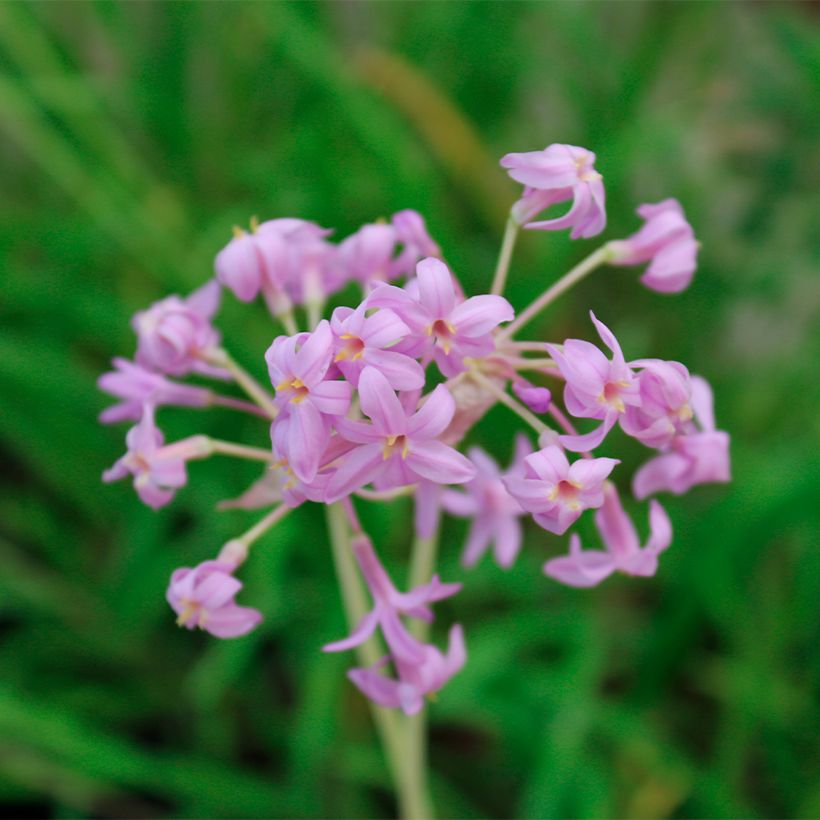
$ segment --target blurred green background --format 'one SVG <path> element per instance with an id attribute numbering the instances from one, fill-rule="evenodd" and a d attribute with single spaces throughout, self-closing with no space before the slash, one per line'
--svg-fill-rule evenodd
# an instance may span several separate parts
<path id="1" fill-rule="evenodd" d="M 517 191 L 497 166 L 500 155 L 566 141 L 591 148 L 608 185 L 609 239 L 636 230 L 635 205 L 669 196 L 680 198 L 703 246 L 695 284 L 676 298 L 644 291 L 633 269 L 607 269 L 588 279 L 530 329 L 529 338 L 590 337 L 589 307 L 616 331 L 629 357 L 679 358 L 714 384 L 719 425 L 732 433 L 734 483 L 664 499 L 677 533 L 654 581 L 615 577 L 594 591 L 571 591 L 543 578 L 539 566 L 566 544 L 533 527 L 518 565 L 505 574 L 488 559 L 468 575 L 458 565 L 463 523 L 445 526 L 441 574 L 467 588 L 439 610 L 438 638 L 454 619 L 465 624 L 471 660 L 431 708 L 433 792 L 444 817 L 820 817 L 818 781 L 818 394 L 820 47 L 817 6 L 809 3 L 133 3 L 0 4 L 0 651 L 0 804 L 8 817 L 385 817 L 395 811 L 388 777 L 364 701 L 343 676 L 353 657 L 323 655 L 319 646 L 346 633 L 320 509 L 303 507 L 257 547 L 244 571 L 244 601 L 265 611 L 265 624 L 248 638 L 223 642 L 177 629 L 163 595 L 171 569 L 205 559 L 258 516 L 213 509 L 256 477 L 256 467 L 223 459 L 191 466 L 191 485 L 159 514 L 142 507 L 128 485 L 102 486 L 99 472 L 121 454 L 124 430 L 99 427 L 94 417 L 108 403 L 94 385 L 112 355 L 132 355 L 132 312 L 171 292 L 185 292 L 209 276 L 214 254 L 249 217 L 300 216 L 337 229 L 337 237 L 406 206 L 421 210 L 469 292 L 488 288 L 507 208 Z M 519 308 L 595 245 L 552 234 L 527 235 L 520 242 L 507 295 Z M 261 306 L 246 308 L 228 296 L 219 320 L 231 351 L 262 378 L 262 355 L 274 331 Z M 228 413 L 168 409 L 160 417 L 169 438 L 200 431 L 247 443 L 264 444 L 265 427 Z M 397 580 L 405 574 L 409 506 L 361 507 Z M 507 460 L 516 422 L 497 408 L 472 435 Z M 614 432 L 622 487 L 647 452 Z"/>

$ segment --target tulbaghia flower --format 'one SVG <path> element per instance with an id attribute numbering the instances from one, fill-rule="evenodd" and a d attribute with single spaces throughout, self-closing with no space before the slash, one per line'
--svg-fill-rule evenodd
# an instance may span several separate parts
<path id="1" fill-rule="evenodd" d="M 466 493 L 446 489 L 442 494 L 442 505 L 446 511 L 453 515 L 472 519 L 467 541 L 461 561 L 467 567 L 473 567 L 492 543 L 496 561 L 502 568 L 508 568 L 513 564 L 521 547 L 522 529 L 519 519 L 525 512 L 517 500 L 510 495 L 502 479 L 501 471 L 494 459 L 476 446 L 468 451 L 468 456 L 477 469 L 476 477 L 465 485 Z M 524 458 L 532 452 L 529 441 L 522 435 L 517 438 L 514 459 L 507 475 L 523 477 L 524 473 Z"/>
<path id="2" fill-rule="evenodd" d="M 331 503 L 372 482 L 378 487 L 387 488 L 412 484 L 424 479 L 441 484 L 459 484 L 470 480 L 475 474 L 475 469 L 469 460 L 452 448 L 437 440 L 452 419 L 456 406 L 448 390 L 441 384 L 435 388 L 418 411 L 408 416 L 385 377 L 373 367 L 366 367 L 360 376 L 359 386 L 361 410 L 373 423 L 340 419 L 336 426 L 341 437 L 361 445 L 346 455 L 328 485 L 326 501 Z"/>
<path id="3" fill-rule="evenodd" d="M 420 642 L 407 631 L 399 616 L 407 616 L 431 622 L 433 618 L 429 605 L 453 595 L 461 588 L 461 584 L 443 584 L 436 575 L 429 583 L 404 593 L 398 592 L 377 557 L 370 541 L 364 534 L 351 539 L 351 545 L 373 599 L 373 608 L 360 622 L 349 637 L 324 646 L 324 651 L 333 652 L 350 650 L 366 641 L 378 627 L 384 636 L 391 655 L 378 663 L 375 668 L 350 670 L 349 677 L 365 695 L 378 704 L 404 710 L 408 715 L 420 711 L 425 695 L 437 691 L 462 667 L 466 657 L 461 629 L 456 625 L 450 632 L 450 647 L 446 656 L 433 646 Z M 390 679 L 376 671 L 386 664 L 391 659 L 398 673 L 398 680 Z"/>
<path id="4" fill-rule="evenodd" d="M 614 254 L 610 264 L 619 265 L 634 265 L 650 262 L 640 281 L 649 288 L 664 293 L 681 292 L 691 283 L 696 267 L 696 259 L 699 245 L 679 203 L 674 199 L 668 199 L 656 204 L 644 204 L 637 209 L 637 213 L 646 221 L 643 227 L 627 239 L 609 243 Z"/>
<path id="5" fill-rule="evenodd" d="M 631 366 L 641 368 L 637 377 L 639 388 L 639 403 L 628 405 L 620 421 L 623 431 L 649 447 L 664 449 L 669 446 L 676 435 L 686 433 L 691 427 L 693 412 L 691 406 L 692 386 L 688 370 L 678 362 L 648 359 L 631 362 Z"/>
<path id="6" fill-rule="evenodd" d="M 203 562 L 194 568 L 179 568 L 173 572 L 166 595 L 169 604 L 178 615 L 177 624 L 189 629 L 200 628 L 219 638 L 229 638 L 241 636 L 251 631 L 262 621 L 262 615 L 257 609 L 236 605 L 234 598 L 243 585 L 232 574 L 235 568 L 230 562 L 212 560 Z"/>
<path id="7" fill-rule="evenodd" d="M 337 261 L 343 272 L 343 278 L 367 284 L 386 281 L 393 278 L 392 263 L 397 241 L 396 231 L 392 225 L 380 223 L 365 224 L 339 244 Z"/>
<path id="8" fill-rule="evenodd" d="M 583 148 L 564 144 L 554 144 L 541 151 L 507 154 L 499 161 L 512 178 L 525 186 L 523 195 L 513 207 L 513 218 L 528 229 L 556 230 L 572 229 L 571 238 L 590 238 L 600 233 L 606 225 L 605 192 L 601 176 L 594 168 L 595 154 Z M 571 200 L 573 205 L 563 217 L 535 222 L 531 221 L 536 215 L 550 206 Z"/>
<path id="9" fill-rule="evenodd" d="M 173 382 L 161 375 L 123 358 L 115 358 L 113 362 L 115 369 L 99 377 L 97 384 L 99 388 L 122 401 L 105 409 L 98 418 L 104 423 L 115 423 L 123 421 L 139 421 L 142 417 L 144 405 L 148 403 L 155 407 L 163 405 L 175 405 L 197 407 L 203 407 L 210 404 L 211 394 L 208 389 Z"/>
<path id="10" fill-rule="evenodd" d="M 410 333 L 409 327 L 390 309 L 381 309 L 367 317 L 365 312 L 367 308 L 366 301 L 354 310 L 347 307 L 338 307 L 332 314 L 331 323 L 334 339 L 335 361 L 340 371 L 352 385 L 357 386 L 361 372 L 365 366 L 373 366 L 383 374 L 395 390 L 410 390 L 422 388 L 425 381 L 424 372 L 419 363 L 407 355 L 388 349 Z"/>
<path id="11" fill-rule="evenodd" d="M 601 506 L 604 500 L 603 483 L 619 460 L 608 458 L 581 459 L 570 465 L 561 448 L 554 444 L 524 458 L 526 469 L 525 476 L 506 476 L 502 479 L 508 491 L 521 505 L 525 510 L 534 514 L 534 519 L 541 527 L 557 535 L 562 535 L 584 510 Z"/>
<path id="12" fill-rule="evenodd" d="M 646 545 L 642 548 L 634 525 L 623 509 L 616 488 L 607 481 L 604 492 L 604 504 L 595 514 L 595 521 L 606 550 L 582 550 L 579 537 L 575 534 L 571 535 L 569 555 L 550 560 L 544 566 L 545 573 L 561 582 L 574 587 L 593 587 L 616 571 L 635 576 L 652 576 L 657 572 L 658 555 L 670 545 L 672 536 L 671 523 L 663 507 L 655 500 L 651 500 L 649 513 L 650 535 Z"/>
<path id="13" fill-rule="evenodd" d="M 134 487 L 142 502 L 157 510 L 171 501 L 177 489 L 185 485 L 187 481 L 185 453 L 178 453 L 171 457 L 164 457 L 162 451 L 164 437 L 155 424 L 153 406 L 147 405 L 140 421 L 126 435 L 127 452 L 109 469 L 104 472 L 102 477 L 104 482 L 108 483 L 122 479 L 131 474 L 134 478 Z"/>
<path id="14" fill-rule="evenodd" d="M 414 272 L 417 262 L 426 257 L 432 257 L 441 258 L 441 251 L 438 245 L 429 235 L 423 216 L 414 210 L 406 209 L 394 214 L 391 221 L 397 240 L 403 245 L 402 249 L 391 264 L 391 279 L 401 276 L 409 276 Z"/>
<path id="15" fill-rule="evenodd" d="M 700 428 L 674 438 L 668 451 L 644 464 L 636 473 L 633 480 L 633 492 L 638 499 L 643 499 L 658 492 L 666 491 L 681 495 L 697 484 L 728 482 L 730 477 L 729 434 L 715 429 L 712 392 L 707 382 L 700 377 L 692 376 L 692 406 L 695 418 Z"/>
<path id="16" fill-rule="evenodd" d="M 291 419 L 288 449 L 288 460 L 296 475 L 304 482 L 312 482 L 318 469 L 321 455 L 328 442 L 332 421 L 349 410 L 352 389 L 350 384 L 344 381 L 325 380 L 333 355 L 333 342 L 330 327 L 326 320 L 322 320 L 312 334 L 302 333 L 291 337 L 279 336 L 265 354 L 271 380 L 276 389 L 276 405 Z M 276 419 L 274 426 L 282 420 Z"/>
<path id="17" fill-rule="evenodd" d="M 206 355 L 219 346 L 220 336 L 210 321 L 218 309 L 220 298 L 220 284 L 212 280 L 184 299 L 177 296 L 167 297 L 134 316 L 132 325 L 139 339 L 135 359 L 139 365 L 158 372 L 179 376 L 194 372 L 220 377 L 227 377 L 228 373 L 205 363 Z"/>
<path id="18" fill-rule="evenodd" d="M 403 345 L 402 350 L 412 355 L 428 355 L 431 351 L 443 375 L 453 376 L 465 369 L 463 358 L 485 356 L 496 347 L 491 333 L 499 324 L 514 319 L 514 312 L 508 301 L 500 296 L 486 294 L 472 297 L 457 305 L 457 295 L 452 276 L 446 265 L 438 259 L 427 258 L 417 264 L 418 299 L 414 298 L 405 290 L 392 286 L 382 286 L 376 289 L 368 300 L 368 305 L 390 308 L 405 322 L 419 343 L 414 347 Z"/>
<path id="19" fill-rule="evenodd" d="M 539 387 L 532 384 L 523 379 L 517 379 L 512 382 L 512 389 L 515 395 L 531 410 L 535 413 L 543 414 L 548 412 L 552 399 L 551 391 L 545 387 Z"/>
<path id="20" fill-rule="evenodd" d="M 611 361 L 595 346 L 583 340 L 569 339 L 560 347 L 548 344 L 547 348 L 566 381 L 564 398 L 567 409 L 574 417 L 601 419 L 603 423 L 589 434 L 578 436 L 561 436 L 560 441 L 569 450 L 579 452 L 596 448 L 618 420 L 626 411 L 628 405 L 637 404 L 640 400 L 638 384 L 634 374 L 625 361 L 619 343 L 610 330 L 590 312 L 591 318 L 601 338 L 612 353 Z"/>

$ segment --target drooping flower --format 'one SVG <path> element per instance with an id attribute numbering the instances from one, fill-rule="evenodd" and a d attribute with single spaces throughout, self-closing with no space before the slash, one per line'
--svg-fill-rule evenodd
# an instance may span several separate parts
<path id="1" fill-rule="evenodd" d="M 382 286 L 376 289 L 368 300 L 368 305 L 390 308 L 406 323 L 417 343 L 402 346 L 402 351 L 414 356 L 422 356 L 432 354 L 442 373 L 447 376 L 453 376 L 465 369 L 464 357 L 484 357 L 496 347 L 491 333 L 499 324 L 514 319 L 514 312 L 508 301 L 500 296 L 487 294 L 471 297 L 457 305 L 457 294 L 452 275 L 444 263 L 434 258 L 426 258 L 416 266 L 418 298 L 396 286 Z"/>
<path id="2" fill-rule="evenodd" d="M 521 547 L 522 533 L 520 519 L 525 513 L 518 501 L 509 493 L 502 479 L 501 471 L 497 463 L 479 447 L 472 447 L 467 454 L 476 468 L 476 477 L 465 485 L 466 493 L 446 489 L 442 494 L 442 506 L 450 514 L 471 519 L 470 529 L 461 562 L 467 567 L 473 567 L 492 544 L 496 562 L 505 569 L 513 564 Z M 514 459 L 506 475 L 523 477 L 525 471 L 524 458 L 533 451 L 529 442 L 524 435 L 518 435 L 516 442 Z"/>
<path id="3" fill-rule="evenodd" d="M 513 218 L 528 229 L 559 230 L 571 228 L 571 239 L 590 238 L 600 233 L 606 226 L 605 191 L 601 175 L 594 168 L 595 154 L 581 147 L 563 144 L 554 144 L 541 151 L 507 154 L 499 161 L 512 178 L 525 186 L 523 195 L 513 207 Z M 533 222 L 535 216 L 550 206 L 572 200 L 572 206 L 564 216 L 548 220 Z"/>
<path id="4" fill-rule="evenodd" d="M 579 537 L 575 533 L 571 535 L 569 555 L 552 559 L 544 564 L 544 573 L 563 583 L 576 587 L 593 587 L 616 571 L 635 576 L 652 576 L 656 573 L 659 554 L 671 544 L 672 530 L 669 518 L 662 506 L 655 499 L 650 502 L 649 515 L 650 535 L 646 545 L 642 547 L 633 523 L 623 509 L 616 488 L 607 481 L 604 491 L 604 504 L 595 512 L 595 521 L 606 550 L 582 550 Z"/>
<path id="5" fill-rule="evenodd" d="M 430 237 L 423 217 L 416 211 L 408 209 L 395 213 L 391 220 L 398 241 L 403 247 L 391 264 L 390 280 L 400 276 L 410 276 L 415 269 L 417 262 L 426 257 L 432 257 L 441 258 L 441 251 L 437 243 Z"/>
<path id="6" fill-rule="evenodd" d="M 296 475 L 304 482 L 312 482 L 318 469 L 320 458 L 329 440 L 332 422 L 349 410 L 352 388 L 347 381 L 325 380 L 333 355 L 333 339 L 328 321 L 323 319 L 311 334 L 301 333 L 291 337 L 283 336 L 277 337 L 265 354 L 271 381 L 276 390 L 275 402 L 285 416 L 291 419 L 288 449 L 288 460 Z M 281 421 L 281 417 L 273 422 L 274 427 Z"/>
<path id="7" fill-rule="evenodd" d="M 555 445 L 550 445 L 524 458 L 526 471 L 524 476 L 506 476 L 502 479 L 508 491 L 521 505 L 525 510 L 534 514 L 534 520 L 543 528 L 557 535 L 563 534 L 585 509 L 596 509 L 604 502 L 603 483 L 619 460 L 607 458 L 581 459 L 570 465 L 561 448 Z"/>
<path id="8" fill-rule="evenodd" d="M 177 624 L 188 629 L 200 628 L 219 638 L 231 638 L 247 634 L 261 622 L 262 616 L 258 610 L 236 604 L 234 598 L 244 585 L 232 575 L 235 568 L 230 562 L 209 560 L 193 568 L 179 568 L 173 572 L 166 595 L 169 604 L 178 615 Z"/>
<path id="9" fill-rule="evenodd" d="M 204 388 L 174 382 L 129 360 L 117 357 L 113 359 L 114 370 L 101 375 L 97 382 L 99 389 L 112 395 L 122 401 L 105 409 L 99 416 L 99 420 L 104 423 L 115 423 L 123 421 L 138 421 L 142 418 L 144 405 L 148 403 L 155 407 L 165 405 L 175 405 L 197 407 L 205 407 L 211 403 L 211 392 Z"/>
<path id="10" fill-rule="evenodd" d="M 636 212 L 645 220 L 645 224 L 634 234 L 626 239 L 608 243 L 613 254 L 611 264 L 623 266 L 634 265 L 650 262 L 640 281 L 649 288 L 659 292 L 668 293 L 680 292 L 690 285 L 696 268 L 699 245 L 679 203 L 674 199 L 668 199 L 659 203 L 641 205 Z"/>
<path id="11" fill-rule="evenodd" d="M 103 472 L 102 480 L 107 483 L 122 479 L 131 474 L 134 478 L 133 485 L 142 502 L 157 510 L 171 501 L 177 489 L 185 485 L 187 481 L 185 453 L 178 453 L 170 457 L 163 456 L 162 450 L 164 439 L 162 432 L 155 426 L 153 406 L 147 405 L 140 421 L 128 431 L 126 438 L 127 452 L 109 469 Z"/>
<path id="12" fill-rule="evenodd" d="M 700 377 L 692 376 L 692 406 L 699 429 L 693 425 L 691 431 L 677 436 L 672 440 L 669 450 L 645 463 L 636 473 L 633 479 L 633 493 L 639 500 L 663 491 L 681 494 L 688 492 L 693 486 L 705 483 L 722 483 L 730 480 L 729 434 L 715 429 L 712 392 L 707 382 Z"/>
<path id="13" fill-rule="evenodd" d="M 460 584 L 443 584 L 435 574 L 430 582 L 404 593 L 398 592 L 378 558 L 368 537 L 360 533 L 351 539 L 351 546 L 373 599 L 373 609 L 363 617 L 350 636 L 342 640 L 325 645 L 323 649 L 328 652 L 346 651 L 362 644 L 380 627 L 390 654 L 370 669 L 352 669 L 348 676 L 367 697 L 380 705 L 402 709 L 408 714 L 414 714 L 421 709 L 425 695 L 437 691 L 463 666 L 466 656 L 461 628 L 455 625 L 450 632 L 450 646 L 445 656 L 436 648 L 413 637 L 402 622 L 401 615 L 431 622 L 433 618 L 430 604 L 453 595 L 461 588 Z M 390 661 L 394 663 L 399 679 L 393 679 L 377 672 Z"/>
<path id="14" fill-rule="evenodd" d="M 513 379 L 512 385 L 512 389 L 517 398 L 521 401 L 531 410 L 535 413 L 543 414 L 548 412 L 552 401 L 552 396 L 551 391 L 547 388 L 534 385 L 522 378 Z"/>
<path id="15" fill-rule="evenodd" d="M 342 374 L 353 386 L 357 386 L 361 372 L 365 366 L 373 366 L 383 374 L 395 390 L 413 390 L 423 387 L 425 381 L 424 372 L 419 363 L 409 356 L 389 349 L 410 333 L 409 327 L 390 309 L 381 309 L 369 316 L 366 315 L 367 303 L 363 302 L 358 308 L 339 307 L 334 310 L 331 319 L 331 328 L 334 338 L 334 360 Z"/>
<path id="16" fill-rule="evenodd" d="M 162 373 L 179 376 L 194 372 L 222 378 L 228 378 L 227 372 L 212 366 L 205 361 L 209 353 L 219 347 L 220 335 L 213 326 L 211 320 L 218 308 L 220 300 L 220 284 L 213 280 L 195 291 L 185 299 L 173 295 L 153 304 L 150 308 L 135 315 L 131 323 L 139 339 L 135 358 L 137 365 Z"/>
<path id="17" fill-rule="evenodd" d="M 448 390 L 442 384 L 435 388 L 418 411 L 408 416 L 385 377 L 373 367 L 368 367 L 362 372 L 359 383 L 359 394 L 362 411 L 372 423 L 340 419 L 335 426 L 342 438 L 360 445 L 345 457 L 328 484 L 326 502 L 332 503 L 371 482 L 382 489 L 412 484 L 424 479 L 441 484 L 459 484 L 471 480 L 476 470 L 466 457 L 436 439 L 449 425 L 455 411 L 455 404 Z"/>
<path id="18" fill-rule="evenodd" d="M 596 448 L 629 406 L 640 402 L 638 383 L 634 374 L 625 361 L 620 345 L 612 332 L 590 312 L 591 318 L 601 338 L 612 353 L 611 361 L 595 346 L 583 340 L 569 339 L 560 347 L 548 343 L 547 348 L 566 381 L 564 398 L 567 409 L 574 417 L 601 419 L 603 423 L 592 432 L 582 436 L 566 435 L 560 437 L 561 444 L 572 452 L 580 452 Z"/>

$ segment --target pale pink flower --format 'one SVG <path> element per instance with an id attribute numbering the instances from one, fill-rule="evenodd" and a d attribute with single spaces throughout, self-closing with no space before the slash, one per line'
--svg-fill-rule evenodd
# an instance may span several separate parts
<path id="1" fill-rule="evenodd" d="M 186 464 L 186 454 L 182 452 L 169 457 L 163 456 L 164 437 L 155 424 L 153 406 L 147 405 L 140 421 L 128 431 L 126 438 L 127 452 L 109 469 L 104 472 L 102 478 L 104 482 L 108 483 L 122 479 L 131 474 L 134 478 L 133 485 L 142 502 L 157 510 L 171 501 L 176 491 L 187 483 Z"/>
<path id="2" fill-rule="evenodd" d="M 600 233 L 606 226 L 605 193 L 601 175 L 594 169 L 595 154 L 581 147 L 563 144 L 554 144 L 541 151 L 507 154 L 499 161 L 512 178 L 525 186 L 523 195 L 513 207 L 513 218 L 527 229 L 560 230 L 572 227 L 571 238 L 590 238 Z M 563 217 L 536 222 L 530 221 L 538 214 L 552 205 L 571 200 L 573 205 Z"/>
<path id="3" fill-rule="evenodd" d="M 218 347 L 221 337 L 210 321 L 218 309 L 220 299 L 220 284 L 213 279 L 184 299 L 173 295 L 153 304 L 150 308 L 135 315 L 131 324 L 139 339 L 135 359 L 138 365 L 158 372 L 179 376 L 194 372 L 227 379 L 230 375 L 225 371 L 207 364 L 205 360 L 210 352 Z"/>
<path id="4" fill-rule="evenodd" d="M 204 388 L 174 382 L 129 360 L 120 357 L 112 359 L 115 369 L 100 376 L 97 382 L 99 389 L 112 395 L 122 401 L 105 409 L 99 416 L 99 420 L 104 423 L 114 423 L 124 421 L 137 421 L 142 418 L 144 405 L 149 403 L 155 407 L 165 405 L 204 407 L 211 403 L 211 392 Z"/>
<path id="5" fill-rule="evenodd" d="M 638 383 L 635 375 L 625 361 L 620 345 L 610 330 L 590 312 L 591 318 L 601 338 L 612 353 L 611 361 L 595 346 L 583 340 L 567 339 L 561 347 L 548 343 L 547 348 L 566 381 L 564 400 L 568 411 L 575 417 L 601 419 L 603 423 L 592 432 L 582 436 L 568 435 L 559 437 L 563 446 L 573 452 L 582 452 L 596 448 L 630 405 L 640 402 Z"/>
<path id="6" fill-rule="evenodd" d="M 699 245 L 679 203 L 674 199 L 668 199 L 656 204 L 644 204 L 637 209 L 637 213 L 646 221 L 643 227 L 627 239 L 609 243 L 614 254 L 610 264 L 626 266 L 650 262 L 640 281 L 649 288 L 664 293 L 681 292 L 691 283 L 696 267 L 696 259 Z"/>
<path id="7" fill-rule="evenodd" d="M 329 482 L 326 501 L 332 503 L 371 482 L 381 488 L 397 487 L 426 480 L 442 484 L 459 484 L 471 480 L 476 470 L 467 458 L 437 439 L 450 423 L 455 411 L 455 404 L 448 390 L 442 384 L 435 388 L 418 411 L 408 416 L 385 377 L 373 367 L 368 367 L 362 372 L 359 383 L 361 410 L 371 423 L 341 419 L 335 424 L 342 438 L 360 445 L 346 456 Z"/>
<path id="8" fill-rule="evenodd" d="M 391 221 L 398 241 L 403 247 L 391 264 L 391 274 L 388 278 L 393 279 L 400 276 L 410 276 L 415 269 L 417 262 L 426 257 L 432 257 L 441 258 L 441 251 L 437 243 L 430 237 L 423 217 L 417 212 L 407 208 L 394 214 Z"/>
<path id="9" fill-rule="evenodd" d="M 387 281 L 392 278 L 393 255 L 397 244 L 396 230 L 391 224 L 374 223 L 362 225 L 354 234 L 349 236 L 340 243 L 338 248 L 337 263 L 341 270 L 340 274 L 346 281 L 350 280 L 368 284 Z"/>
<path id="10" fill-rule="evenodd" d="M 399 287 L 384 285 L 378 288 L 368 298 L 368 306 L 391 308 L 410 329 L 416 343 L 402 346 L 402 351 L 415 356 L 428 356 L 431 352 L 443 375 L 453 376 L 465 369 L 464 357 L 484 357 L 496 347 L 491 333 L 499 324 L 514 319 L 514 312 L 508 301 L 500 296 L 486 294 L 472 297 L 457 304 L 457 294 L 452 275 L 446 265 L 438 259 L 427 258 L 417 264 L 418 299 Z"/>
<path id="11" fill-rule="evenodd" d="M 334 311 L 330 320 L 335 354 L 334 362 L 345 377 L 353 386 L 357 386 L 361 372 L 365 366 L 373 366 L 383 374 L 395 390 L 411 390 L 423 387 L 425 380 L 423 368 L 413 358 L 390 349 L 410 333 L 409 327 L 390 309 L 381 309 L 370 315 L 366 315 L 367 303 L 363 302 L 358 308 L 338 307 Z"/>
<path id="12" fill-rule="evenodd" d="M 715 429 L 712 392 L 707 382 L 700 377 L 691 376 L 692 406 L 699 429 L 693 425 L 688 432 L 673 439 L 668 451 L 650 460 L 639 469 L 633 479 L 633 492 L 637 498 L 642 499 L 659 492 L 666 491 L 681 495 L 697 484 L 729 482 L 730 477 L 729 434 Z"/>
<path id="13" fill-rule="evenodd" d="M 371 669 L 354 669 L 349 672 L 349 677 L 367 697 L 380 705 L 403 709 L 408 715 L 420 711 L 425 695 L 437 691 L 463 666 L 466 656 L 460 626 L 453 627 L 450 634 L 450 647 L 446 656 L 437 649 L 414 638 L 402 623 L 401 615 L 432 622 L 433 618 L 429 605 L 453 595 L 461 588 L 461 584 L 443 584 L 435 574 L 429 583 L 404 593 L 398 592 L 380 562 L 367 536 L 360 534 L 351 539 L 351 546 L 371 594 L 374 606 L 362 619 L 348 638 L 325 645 L 324 651 L 333 652 L 349 650 L 365 642 L 378 627 L 384 636 L 390 654 Z M 398 680 L 389 678 L 377 672 L 391 660 L 398 674 Z"/>
<path id="14" fill-rule="evenodd" d="M 544 573 L 563 583 L 576 587 L 593 587 L 616 571 L 635 576 L 652 577 L 657 571 L 659 554 L 670 545 L 672 537 L 671 523 L 663 507 L 655 499 L 650 502 L 649 515 L 650 535 L 646 545 L 642 547 L 633 523 L 623 509 L 616 488 L 607 481 L 604 492 L 605 497 L 604 504 L 595 512 L 595 521 L 606 550 L 582 550 L 579 537 L 575 534 L 571 535 L 569 555 L 552 559 L 544 564 Z"/>
<path id="15" fill-rule="evenodd" d="M 619 460 L 608 458 L 581 459 L 570 465 L 561 448 L 555 445 L 550 445 L 524 458 L 526 471 L 524 476 L 506 476 L 502 479 L 508 491 L 526 511 L 534 514 L 534 520 L 543 528 L 557 535 L 563 534 L 585 509 L 600 507 L 604 500 L 603 483 Z"/>
<path id="16" fill-rule="evenodd" d="M 518 378 L 512 381 L 512 389 L 517 398 L 521 401 L 531 410 L 535 413 L 543 414 L 548 412 L 552 401 L 551 391 L 547 388 L 534 385 L 522 378 Z"/>
<path id="17" fill-rule="evenodd" d="M 257 609 L 236 605 L 234 598 L 244 585 L 232 575 L 235 567 L 231 562 L 210 560 L 201 563 L 195 568 L 179 568 L 173 572 L 166 595 L 169 604 L 178 615 L 177 624 L 188 629 L 200 628 L 219 638 L 229 638 L 241 636 L 251 631 L 262 621 L 262 615 Z"/>
<path id="18" fill-rule="evenodd" d="M 441 501 L 444 509 L 452 515 L 471 519 L 470 529 L 461 562 L 467 567 L 473 567 L 492 544 L 496 562 L 505 569 L 513 564 L 521 547 L 522 533 L 520 519 L 525 513 L 520 504 L 506 489 L 498 463 L 480 448 L 474 447 L 468 450 L 468 456 L 476 468 L 476 477 L 464 485 L 466 493 L 453 490 L 444 490 Z M 524 435 L 518 435 L 516 442 L 514 459 L 506 475 L 523 477 L 525 471 L 524 458 L 532 452 L 531 445 Z"/>

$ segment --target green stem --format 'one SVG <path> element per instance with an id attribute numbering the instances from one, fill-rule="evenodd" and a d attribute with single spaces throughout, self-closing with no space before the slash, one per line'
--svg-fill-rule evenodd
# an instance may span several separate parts
<path id="1" fill-rule="evenodd" d="M 550 432 L 550 428 L 504 390 L 497 385 L 478 371 L 470 371 L 470 377 L 495 395 L 498 400 L 516 414 L 536 431 L 540 435 L 544 433 Z"/>
<path id="2" fill-rule="evenodd" d="M 280 320 L 288 335 L 292 336 L 298 334 L 299 332 L 292 309 L 290 309 L 277 315 L 277 318 Z"/>
<path id="3" fill-rule="evenodd" d="M 553 301 L 598 267 L 611 259 L 612 251 L 609 244 L 605 244 L 583 260 L 543 293 L 518 315 L 516 319 L 497 335 L 497 345 L 501 344 L 536 316 Z"/>
<path id="4" fill-rule="evenodd" d="M 242 535 L 230 540 L 223 545 L 217 560 L 223 560 L 238 566 L 246 560 L 249 548 L 260 538 L 279 522 L 293 509 L 285 504 L 281 504 L 277 508 L 273 509 Z"/>
<path id="5" fill-rule="evenodd" d="M 515 244 L 518 234 L 519 226 L 510 214 L 507 222 L 491 289 L 491 294 L 499 294 L 503 293 L 506 280 Z"/>
<path id="6" fill-rule="evenodd" d="M 235 380 L 266 414 L 269 418 L 275 419 L 279 411 L 273 403 L 273 399 L 267 391 L 222 348 L 219 348 L 211 351 L 208 357 L 209 363 L 219 367 L 223 367 L 230 371 Z"/>

